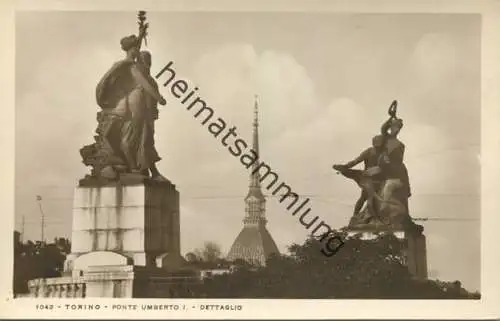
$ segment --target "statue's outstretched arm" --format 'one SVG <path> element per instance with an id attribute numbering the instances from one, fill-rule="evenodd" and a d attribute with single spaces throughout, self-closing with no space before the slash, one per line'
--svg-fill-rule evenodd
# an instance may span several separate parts
<path id="1" fill-rule="evenodd" d="M 140 86 L 144 88 L 145 91 L 155 99 L 158 101 L 161 101 L 163 97 L 162 96 L 157 89 L 152 86 L 148 80 L 139 69 L 139 68 L 135 65 L 131 67 L 131 72 L 135 80 Z"/>
<path id="2" fill-rule="evenodd" d="M 344 165 L 346 168 L 351 168 L 359 164 L 365 160 L 366 156 L 365 156 L 367 151 L 366 150 L 357 157 L 353 160 L 348 162 Z"/>

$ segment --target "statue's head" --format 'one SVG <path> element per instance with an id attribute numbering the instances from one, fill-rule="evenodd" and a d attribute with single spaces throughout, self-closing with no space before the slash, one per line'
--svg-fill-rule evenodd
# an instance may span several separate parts
<path id="1" fill-rule="evenodd" d="M 372 146 L 377 149 L 379 149 L 383 147 L 384 141 L 384 136 L 382 135 L 376 135 L 378 136 L 374 136 L 372 140 Z"/>
<path id="2" fill-rule="evenodd" d="M 399 118 L 393 118 L 391 121 L 389 129 L 390 129 L 390 133 L 388 133 L 392 136 L 397 136 L 402 128 L 403 126 L 403 120 Z"/>
<path id="3" fill-rule="evenodd" d="M 138 43 L 139 39 L 135 35 L 132 35 L 125 37 L 120 40 L 121 49 L 123 50 L 132 57 L 134 58 L 138 56 L 139 52 L 137 46 L 138 48 Z"/>
<path id="4" fill-rule="evenodd" d="M 150 52 L 148 51 L 142 51 L 139 53 L 139 57 L 138 60 L 148 68 L 150 68 L 152 63 L 152 57 Z"/>

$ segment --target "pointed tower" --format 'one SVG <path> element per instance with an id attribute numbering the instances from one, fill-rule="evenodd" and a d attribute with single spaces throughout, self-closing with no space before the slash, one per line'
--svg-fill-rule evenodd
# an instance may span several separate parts
<path id="1" fill-rule="evenodd" d="M 250 176 L 249 190 L 245 200 L 245 216 L 243 221 L 244 225 L 242 230 L 237 237 L 232 246 L 228 254 L 227 259 L 231 261 L 237 259 L 242 259 L 253 264 L 265 265 L 268 257 L 273 253 L 280 253 L 272 237 L 266 228 L 267 221 L 265 217 L 265 198 L 261 190 L 260 179 L 260 175 L 257 170 L 258 166 L 258 162 L 254 162 Z M 259 156 L 258 123 L 258 103 L 255 97 L 253 129 L 253 149 Z"/>

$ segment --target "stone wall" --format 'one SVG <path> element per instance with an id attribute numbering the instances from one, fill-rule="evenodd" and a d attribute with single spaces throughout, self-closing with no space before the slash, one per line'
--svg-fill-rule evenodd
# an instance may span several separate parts
<path id="1" fill-rule="evenodd" d="M 100 266 L 90 266 L 81 271 L 81 275 L 66 276 L 53 278 L 37 279 L 29 281 L 30 292 L 29 297 L 58 298 L 152 298 L 186 298 L 195 297 L 201 281 L 195 272 L 186 272 L 182 275 L 178 275 L 160 268 L 152 268 L 138 267 L 131 265 L 102 265 Z M 90 252 L 87 256 L 93 256 Z"/>
<path id="2" fill-rule="evenodd" d="M 36 279 L 28 281 L 29 292 L 28 296 L 34 298 L 38 297 L 45 298 L 86 298 L 86 285 L 83 277 L 64 276 L 66 277 L 61 277 L 41 279 Z"/>

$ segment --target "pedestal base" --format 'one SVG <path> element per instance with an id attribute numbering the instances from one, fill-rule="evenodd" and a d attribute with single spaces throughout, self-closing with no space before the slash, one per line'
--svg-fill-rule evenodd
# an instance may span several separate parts
<path id="1" fill-rule="evenodd" d="M 143 268 L 131 265 L 90 266 L 78 276 L 70 276 L 42 279 L 29 280 L 30 297 L 49 298 L 187 298 L 194 297 L 200 281 L 195 272 L 170 272 L 157 268 Z"/>
<path id="2" fill-rule="evenodd" d="M 119 265 L 117 266 L 100 266 L 90 267 L 84 272 L 83 277 L 86 287 L 85 297 L 95 297 L 118 298 L 133 298 L 134 280 L 134 266 L 130 265 Z"/>
<path id="3" fill-rule="evenodd" d="M 195 272 L 181 270 L 185 262 L 180 253 L 180 237 L 179 194 L 169 181 L 150 180 L 136 177 L 131 181 L 102 185 L 99 181 L 87 179 L 75 190 L 73 207 L 72 252 L 66 258 L 63 277 L 30 280 L 29 284 L 31 297 L 99 297 L 114 298 L 193 297 L 193 289 L 200 280 Z"/>
<path id="4" fill-rule="evenodd" d="M 138 266 L 155 267 L 159 258 L 167 256 L 177 258 L 181 257 L 180 246 L 179 194 L 170 182 L 159 182 L 150 180 L 136 185 L 90 186 L 77 187 L 74 195 L 72 243 L 72 253 L 68 257 L 65 271 L 73 270 L 73 263 L 75 259 L 85 254 L 95 252 L 112 252 L 121 254 L 130 259 L 129 263 Z M 166 268 L 166 263 L 161 266 Z"/>
<path id="5" fill-rule="evenodd" d="M 380 234 L 390 233 L 403 242 L 404 242 L 404 264 L 407 266 L 410 273 L 419 279 L 427 279 L 428 275 L 426 249 L 426 238 L 421 229 L 412 230 L 384 229 L 367 228 L 357 229 L 348 228 L 348 237 L 352 237 L 355 235 L 361 235 L 361 239 L 369 240 L 377 238 Z"/>

